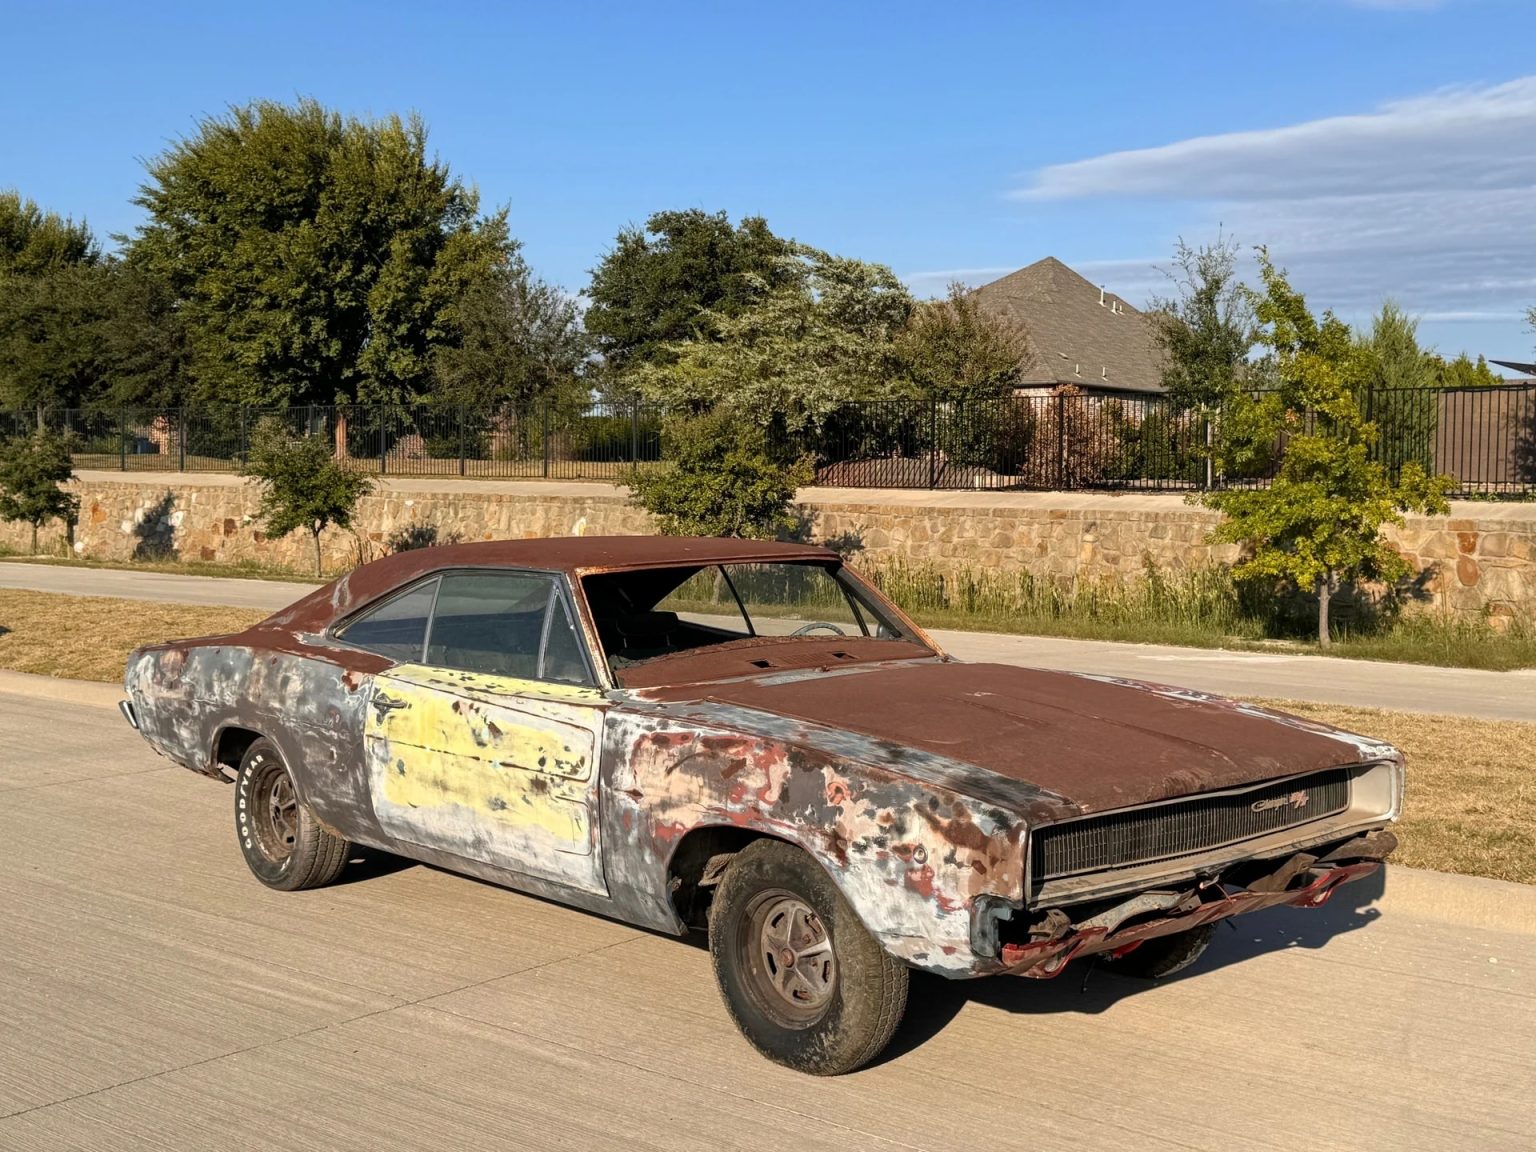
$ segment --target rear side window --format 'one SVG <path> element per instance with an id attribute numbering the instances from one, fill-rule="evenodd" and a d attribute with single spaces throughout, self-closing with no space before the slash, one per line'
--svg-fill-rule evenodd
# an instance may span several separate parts
<path id="1" fill-rule="evenodd" d="M 347 624 L 337 635 L 349 643 L 399 662 L 413 662 L 421 660 L 438 581 L 433 579 L 393 598 Z"/>
<path id="2" fill-rule="evenodd" d="M 427 640 L 426 663 L 436 666 L 523 679 L 542 679 L 578 684 L 591 683 L 579 641 L 555 579 L 543 574 L 506 572 L 462 572 L 443 575 Z"/>
<path id="3" fill-rule="evenodd" d="M 428 642 L 426 664 L 511 677 L 531 679 L 538 677 L 539 656 L 553 583 L 549 577 L 531 574 L 489 573 L 451 573 L 442 577 Z"/>

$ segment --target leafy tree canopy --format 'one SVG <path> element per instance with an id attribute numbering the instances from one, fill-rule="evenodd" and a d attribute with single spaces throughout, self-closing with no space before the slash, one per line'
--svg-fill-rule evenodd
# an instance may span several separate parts
<path id="1" fill-rule="evenodd" d="M 105 290 L 109 269 L 89 263 L 57 266 L 32 275 L 0 276 L 0 408 L 39 409 L 47 407 L 78 407 L 100 399 L 110 362 L 102 330 L 109 306 Z"/>
<path id="2" fill-rule="evenodd" d="M 702 412 L 718 406 L 728 407 L 760 425 L 794 431 L 819 423 L 848 402 L 886 397 L 899 387 L 902 367 L 895 340 L 910 319 L 915 304 L 904 286 L 887 267 L 832 255 L 795 243 L 792 255 L 782 258 L 770 277 L 749 276 L 753 300 L 734 315 L 705 313 L 714 337 L 677 341 L 665 347 L 666 357 L 639 366 L 629 376 L 644 396 L 667 407 Z"/>
<path id="3" fill-rule="evenodd" d="M 1439 386 L 1445 388 L 1482 388 L 1498 386 L 1502 383 L 1502 378 L 1491 370 L 1484 357 L 1480 355 L 1474 362 L 1463 352 L 1454 360 L 1448 361 L 1437 355 L 1430 355 L 1430 370 Z"/>
<path id="4" fill-rule="evenodd" d="M 31 276 L 62 267 L 96 263 L 100 258 L 99 246 L 87 225 L 43 210 L 34 202 L 12 191 L 0 191 L 0 274 L 12 273 Z"/>
<path id="5" fill-rule="evenodd" d="M 1417 462 L 1405 462 L 1396 481 L 1370 456 L 1377 429 L 1363 417 L 1357 398 L 1371 363 L 1344 323 L 1328 312 L 1316 319 L 1282 272 L 1261 249 L 1262 294 L 1254 297 L 1256 317 L 1263 327 L 1262 340 L 1272 360 L 1276 391 L 1242 401 L 1243 417 L 1250 427 L 1266 429 L 1270 439 L 1286 438 L 1277 474 L 1268 488 L 1230 490 L 1204 494 L 1202 501 L 1226 514 L 1212 539 L 1248 545 L 1250 555 L 1233 567 L 1237 577 L 1285 580 L 1318 595 L 1318 642 L 1329 644 L 1329 599 L 1343 581 L 1366 580 L 1395 581 L 1408 574 L 1406 561 L 1381 538 L 1382 525 L 1400 522 L 1406 510 L 1446 512 L 1447 477 L 1428 477 Z"/>
<path id="6" fill-rule="evenodd" d="M 73 478 L 71 455 L 65 437 L 50 431 L 40 430 L 31 435 L 15 437 L 0 447 L 0 519 L 31 523 L 31 552 L 37 553 L 39 526 L 57 517 L 72 524 L 78 509 L 78 498 L 60 487 Z"/>
<path id="7" fill-rule="evenodd" d="M 908 323 L 899 336 L 897 352 L 907 376 L 918 395 L 943 401 L 984 400 L 1010 395 L 1020 379 L 1030 357 L 1028 343 L 1018 328 L 981 308 L 974 294 L 962 284 L 952 283 L 946 299 L 918 302 Z"/>
<path id="8" fill-rule="evenodd" d="M 150 217 L 128 244 L 126 259 L 167 284 L 184 312 L 193 343 L 192 378 L 201 399 L 257 405 L 408 400 L 429 390 L 434 349 L 455 339 L 445 317 L 448 304 L 507 264 L 512 252 L 504 211 L 481 218 L 476 192 L 451 176 L 447 166 L 426 154 L 426 129 L 419 119 L 356 120 L 307 100 L 291 105 L 262 100 L 201 121 L 197 131 L 148 163 L 148 178 L 135 201 Z"/>
<path id="9" fill-rule="evenodd" d="M 532 274 L 524 261 L 516 252 L 503 268 L 474 285 L 448 307 L 447 320 L 459 333 L 458 341 L 435 349 L 433 400 L 468 406 L 502 404 L 522 407 L 539 398 L 574 396 L 581 391 L 580 376 L 589 354 L 589 341 L 575 300 Z"/>
<path id="10" fill-rule="evenodd" d="M 1251 297 L 1237 277 L 1238 244 L 1233 238 L 1220 236 L 1211 244 L 1194 247 L 1179 239 L 1174 266 L 1169 273 L 1176 295 L 1153 301 L 1149 314 L 1156 343 L 1166 356 L 1162 382 L 1172 402 L 1183 408 L 1206 408 L 1220 406 L 1250 374 L 1247 360 L 1259 337 Z"/>
<path id="11" fill-rule="evenodd" d="M 315 575 L 322 575 L 321 535 L 327 526 L 350 527 L 357 501 L 372 488 L 371 480 L 336 460 L 330 440 L 321 436 L 292 436 L 281 421 L 269 418 L 261 421 L 253 432 L 245 474 L 259 481 L 263 490 L 258 513 L 269 536 L 279 537 L 301 528 L 310 532 L 314 544 Z"/>
<path id="12" fill-rule="evenodd" d="M 689 339 L 716 339 L 718 321 L 734 317 L 756 302 L 762 288 L 772 289 L 794 278 L 784 261 L 793 251 L 792 243 L 775 236 L 762 217 L 746 217 L 733 228 L 727 214 L 692 210 L 655 212 L 642 229 L 628 228 L 620 232 L 614 246 L 591 273 L 585 324 L 610 369 L 619 374 L 635 365 L 667 358 L 672 345 Z"/>

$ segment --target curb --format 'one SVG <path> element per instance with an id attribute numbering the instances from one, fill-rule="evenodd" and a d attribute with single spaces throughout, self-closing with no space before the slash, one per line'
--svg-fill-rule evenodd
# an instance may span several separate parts
<path id="1" fill-rule="evenodd" d="M 1395 866 L 1387 864 L 1380 893 L 1369 902 L 1383 913 L 1433 921 L 1461 928 L 1536 936 L 1536 886 L 1478 877 Z M 0 693 L 113 709 L 125 697 L 121 685 L 52 677 L 0 670 Z M 1348 900 L 1348 887 L 1342 897 Z"/>
<path id="2" fill-rule="evenodd" d="M 0 670 L 0 693 L 115 709 L 119 701 L 126 698 L 121 684 L 61 678 L 4 670 Z"/>
<path id="3" fill-rule="evenodd" d="M 1386 867 L 1384 889 L 1373 903 L 1384 913 L 1429 920 L 1458 927 L 1536 936 L 1536 886 L 1479 877 L 1394 866 L 1389 862 Z"/>

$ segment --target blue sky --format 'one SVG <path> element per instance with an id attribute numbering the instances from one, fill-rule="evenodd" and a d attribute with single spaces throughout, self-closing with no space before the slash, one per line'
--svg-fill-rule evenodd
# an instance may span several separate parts
<path id="1" fill-rule="evenodd" d="M 1360 320 L 1387 294 L 1423 317 L 1421 332 L 1444 350 L 1529 359 L 1536 341 L 1521 317 L 1536 298 L 1536 3 L 1525 0 L 1098 0 L 1092 3 L 650 3 L 480 4 L 324 3 L 74 4 L 8 0 L 6 69 L 0 71 L 0 183 L 110 233 L 132 229 L 143 160 L 232 102 L 308 95 L 356 114 L 420 111 L 437 151 L 493 205 L 507 204 L 529 260 L 543 276 L 576 292 L 619 227 L 661 208 L 694 206 L 765 215 L 777 231 L 841 253 L 887 263 L 925 295 L 953 276 L 974 284 L 1052 254 L 1136 301 L 1159 289 L 1174 239 L 1209 240 L 1220 224 L 1246 244 L 1266 243 L 1314 304 Z"/>

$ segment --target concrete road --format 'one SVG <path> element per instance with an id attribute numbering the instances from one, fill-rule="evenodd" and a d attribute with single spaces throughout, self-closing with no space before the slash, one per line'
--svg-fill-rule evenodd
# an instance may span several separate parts
<path id="1" fill-rule="evenodd" d="M 1156 681 L 1227 695 L 1269 697 L 1536 722 L 1536 670 L 1502 673 L 1271 653 L 1239 652 L 938 630 L 933 637 L 960 659 L 1053 668 Z M 198 604 L 222 604 L 274 611 L 314 588 L 309 584 L 13 563 L 0 563 L 0 586 Z"/>
<path id="2" fill-rule="evenodd" d="M 34 1152 L 168 1152 L 172 1150 L 637 1149 L 1235 1149 L 1528 1149 L 1536 1115 L 1536 889 L 1404 871 L 1349 891 L 1320 912 L 1284 910 L 1241 919 L 1188 974 L 1153 987 L 1097 972 L 1042 983 L 1004 978 L 964 985 L 920 978 L 896 1045 L 879 1065 L 834 1081 L 806 1078 L 764 1063 L 732 1032 L 701 948 L 388 857 L 365 858 L 335 887 L 299 894 L 270 893 L 246 873 L 232 834 L 231 789 L 158 760 L 109 708 L 107 687 L 92 704 L 0 694 L 0 1149 Z"/>

